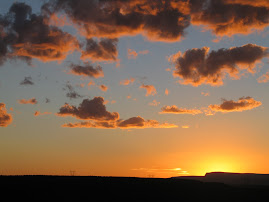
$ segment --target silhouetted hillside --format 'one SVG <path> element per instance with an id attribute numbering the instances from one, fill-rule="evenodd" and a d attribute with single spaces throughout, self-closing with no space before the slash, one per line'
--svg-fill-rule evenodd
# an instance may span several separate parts
<path id="1" fill-rule="evenodd" d="M 260 186 L 258 185 L 265 186 L 269 186 L 269 174 L 265 174 L 245 173 L 237 173 L 217 172 L 211 172 L 213 173 L 208 173 L 207 172 L 205 176 L 186 176 L 174 177 L 172 178 L 181 179 L 189 179 L 196 180 L 204 182 L 217 182 L 232 185 L 251 186 Z"/>
<path id="2" fill-rule="evenodd" d="M 212 183 L 193 180 L 181 179 L 138 178 L 120 177 L 92 177 L 44 176 L 0 176 L 1 199 L 7 197 L 8 201 L 58 201 L 114 201 L 123 201 L 127 202 L 132 201 L 214 201 L 256 201 L 268 201 L 269 187 L 254 187 L 250 188 L 242 187 L 235 187 L 221 183 Z"/>

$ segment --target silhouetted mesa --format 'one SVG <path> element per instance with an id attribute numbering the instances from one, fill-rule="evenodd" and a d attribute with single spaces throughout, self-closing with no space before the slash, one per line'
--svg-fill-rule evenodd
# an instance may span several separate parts
<path id="1" fill-rule="evenodd" d="M 8 198 L 8 201 L 51 201 L 63 202 L 70 201 L 76 202 L 83 201 L 108 201 L 127 202 L 162 201 L 166 202 L 175 201 L 184 201 L 182 202 L 198 201 L 231 202 L 229 201 L 244 202 L 268 202 L 269 186 L 234 186 L 221 183 L 205 182 L 180 178 L 146 178 L 124 177 L 105 177 L 83 176 L 0 176 L 0 182 L 1 198 Z M 222 176 L 232 174 L 214 173 L 210 173 L 205 177 L 201 177 L 196 179 L 210 178 L 214 181 Z M 238 176 L 236 174 L 232 176 Z"/>
<path id="2" fill-rule="evenodd" d="M 238 173 L 218 172 L 212 172 L 210 173 L 206 173 L 206 175 L 204 176 L 186 176 L 174 177 L 172 178 L 181 179 L 187 179 L 196 180 L 204 182 L 215 182 L 222 183 L 230 185 L 260 185 L 269 186 L 269 174 L 265 174 L 245 173 Z"/>

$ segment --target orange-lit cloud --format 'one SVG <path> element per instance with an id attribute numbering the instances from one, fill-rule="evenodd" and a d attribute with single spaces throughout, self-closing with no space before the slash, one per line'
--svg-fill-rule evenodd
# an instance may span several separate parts
<path id="1" fill-rule="evenodd" d="M 259 1 L 241 0 L 211 0 L 207 1 L 196 1 L 193 5 L 191 16 L 191 23 L 195 25 L 203 25 L 212 30 L 214 34 L 221 36 L 231 36 L 235 34 L 248 34 L 256 30 L 261 30 L 269 25 L 268 16 L 269 18 L 269 11 L 268 2 L 262 1 L 264 0 Z"/>
<path id="2" fill-rule="evenodd" d="M 185 129 L 189 129 L 191 127 L 188 125 L 182 125 L 182 128 Z"/>
<path id="3" fill-rule="evenodd" d="M 18 100 L 18 103 L 23 104 L 33 104 L 33 105 L 38 103 L 36 99 L 37 98 L 32 98 L 28 100 L 24 99 L 22 99 Z"/>
<path id="4" fill-rule="evenodd" d="M 104 77 L 104 74 L 101 66 L 97 65 L 99 66 L 93 67 L 90 63 L 86 62 L 85 61 L 84 65 L 79 65 L 71 64 L 70 67 L 71 71 L 69 72 L 75 75 L 84 76 L 92 77 L 95 78 Z"/>
<path id="5" fill-rule="evenodd" d="M 193 1 L 195 0 L 185 1 L 172 0 L 166 1 L 137 0 L 115 1 L 100 1 L 68 0 L 64 1 L 60 0 L 53 0 L 49 7 L 53 16 L 56 13 L 65 13 L 70 20 L 79 27 L 79 32 L 89 38 L 96 37 L 118 38 L 124 36 L 133 36 L 139 34 L 146 36 L 149 40 L 158 41 L 165 41 L 167 42 L 180 40 L 185 34 L 185 29 L 192 24 L 205 26 L 213 31 L 213 33 L 219 36 L 230 36 L 234 34 L 248 34 L 255 30 L 260 30 L 268 26 L 268 0 L 262 0 L 257 1 L 247 0 L 205 0 Z"/>
<path id="6" fill-rule="evenodd" d="M 154 86 L 152 85 L 145 85 L 143 84 L 139 87 L 142 88 L 146 89 L 147 93 L 146 92 L 146 96 L 152 95 L 153 97 L 156 93 L 157 95 L 157 92 Z"/>
<path id="7" fill-rule="evenodd" d="M 134 78 L 129 78 L 131 79 L 127 79 L 120 81 L 120 85 L 126 85 L 124 86 L 128 85 L 133 84 L 135 80 Z"/>
<path id="8" fill-rule="evenodd" d="M 169 93 L 170 93 L 168 89 L 166 87 L 165 91 L 165 95 L 169 95 Z"/>
<path id="9" fill-rule="evenodd" d="M 115 129 L 116 127 L 115 122 L 109 122 L 97 121 L 99 122 L 92 121 L 89 121 L 85 122 L 71 123 L 63 124 L 62 127 L 71 128 L 91 128 L 108 129 Z"/>
<path id="10" fill-rule="evenodd" d="M 0 103 L 0 127 L 5 127 L 9 125 L 10 123 L 11 125 L 12 120 L 13 120 L 11 115 L 7 113 L 6 108 L 4 103 Z"/>
<path id="11" fill-rule="evenodd" d="M 222 103 L 219 105 L 209 105 L 209 109 L 213 110 L 213 111 L 226 113 L 229 112 L 239 112 L 256 108 L 262 105 L 263 104 L 259 101 L 254 100 L 254 98 L 250 97 L 240 97 L 238 101 L 228 100 L 223 99 Z"/>
<path id="12" fill-rule="evenodd" d="M 202 112 L 201 110 L 195 109 L 191 109 L 179 108 L 175 105 L 171 105 L 173 106 L 165 106 L 160 110 L 162 111 L 158 113 L 163 114 L 168 114 L 166 113 L 173 114 L 190 114 L 194 115 L 201 114 Z"/>
<path id="13" fill-rule="evenodd" d="M 149 51 L 147 50 L 145 50 L 137 52 L 134 50 L 130 49 L 129 48 L 127 53 L 128 55 L 128 59 L 136 59 L 138 55 L 144 55 L 149 53 Z"/>
<path id="14" fill-rule="evenodd" d="M 210 96 L 210 93 L 208 92 L 201 92 L 201 95 L 206 96 Z"/>
<path id="15" fill-rule="evenodd" d="M 69 54 L 80 47 L 76 38 L 70 34 L 61 30 L 55 26 L 49 26 L 47 23 L 47 19 L 45 15 L 32 14 L 32 8 L 28 5 L 24 3 L 14 3 L 10 8 L 8 13 L 4 17 L 5 21 L 1 21 L 1 30 L 4 32 L 1 36 L 1 50 L 0 63 L 4 62 L 8 59 L 20 59 L 24 60 L 28 63 L 30 63 L 32 58 L 35 58 L 44 62 L 51 61 L 61 61 L 65 59 L 68 54 Z"/>
<path id="16" fill-rule="evenodd" d="M 150 1 L 146 0 L 124 1 L 85 1 L 69 0 L 65 1 L 55 0 L 50 7 L 53 10 L 52 13 L 59 12 L 64 12 L 73 23 L 80 25 L 80 32 L 89 38 L 94 37 L 100 37 L 117 38 L 123 36 L 127 36 L 141 34 L 145 36 L 150 40 L 169 41 L 175 41 L 180 39 L 184 34 L 184 30 L 190 25 L 190 17 L 187 15 L 180 9 L 171 5 L 169 1 Z M 181 5 L 181 2 L 176 3 Z"/>
<path id="17" fill-rule="evenodd" d="M 250 0 L 227 0 L 223 3 L 230 4 L 236 4 L 247 5 L 257 7 L 265 7 L 269 8 L 269 1 L 267 0 L 260 0 L 256 1 Z"/>
<path id="18" fill-rule="evenodd" d="M 257 81 L 260 83 L 264 83 L 269 82 L 269 72 L 266 73 L 260 77 L 259 77 Z"/>
<path id="19" fill-rule="evenodd" d="M 113 39 L 103 38 L 98 42 L 97 42 L 92 39 L 87 39 L 86 46 L 85 50 L 82 50 L 81 60 L 90 59 L 94 61 L 116 61 L 118 56 L 117 45 L 118 39 Z"/>
<path id="20" fill-rule="evenodd" d="M 76 123 L 68 123 L 63 125 L 63 127 L 76 128 L 93 128 L 110 129 L 114 129 L 118 128 L 123 129 L 135 129 L 154 128 L 174 128 L 178 127 L 178 126 L 174 124 L 164 123 L 159 123 L 158 121 L 154 120 L 146 120 L 143 118 L 139 116 L 135 117 L 132 117 L 128 119 L 124 120 L 110 121 L 91 121 Z"/>
<path id="21" fill-rule="evenodd" d="M 172 173 L 174 175 L 184 175 L 189 174 L 188 172 L 183 170 L 180 168 L 133 168 L 135 169 L 131 169 L 135 171 L 140 171 L 150 173 Z"/>
<path id="22" fill-rule="evenodd" d="M 109 112 L 106 110 L 106 106 L 104 104 L 104 98 L 102 97 L 96 97 L 91 100 L 87 99 L 84 99 L 81 104 L 77 107 L 72 105 L 67 104 L 67 103 L 59 109 L 59 112 L 55 115 L 62 116 L 72 116 L 78 119 L 86 120 L 105 121 L 114 121 L 119 119 L 119 114 L 116 112 Z"/>
<path id="23" fill-rule="evenodd" d="M 95 82 L 94 81 L 90 81 L 88 84 L 88 86 L 95 86 Z"/>
<path id="24" fill-rule="evenodd" d="M 99 86 L 100 90 L 101 90 L 105 92 L 109 89 L 108 88 L 106 85 L 103 84 Z"/>
<path id="25" fill-rule="evenodd" d="M 151 106 L 157 106 L 161 103 L 156 101 L 156 100 L 154 100 L 150 103 L 148 104 Z"/>
<path id="26" fill-rule="evenodd" d="M 176 53 L 177 58 L 173 58 L 176 70 L 173 73 L 174 77 L 178 77 L 181 78 L 180 83 L 183 84 L 190 84 L 194 86 L 198 86 L 202 84 L 208 84 L 213 86 L 222 85 L 224 77 L 227 75 L 233 78 L 238 79 L 240 78 L 240 71 L 244 70 L 250 73 L 255 72 L 255 64 L 261 61 L 261 59 L 269 56 L 268 48 L 260 46 L 253 44 L 249 44 L 239 47 L 234 47 L 227 49 L 220 49 L 216 51 L 211 51 L 209 54 L 209 47 L 204 47 L 200 49 L 196 48 L 188 50 L 183 54 Z"/>
<path id="27" fill-rule="evenodd" d="M 38 116 L 51 114 L 51 112 L 42 112 L 42 113 L 39 111 L 35 111 L 34 116 Z"/>

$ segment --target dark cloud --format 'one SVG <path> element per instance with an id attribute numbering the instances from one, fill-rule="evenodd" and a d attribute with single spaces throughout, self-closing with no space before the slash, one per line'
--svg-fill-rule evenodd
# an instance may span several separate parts
<path id="1" fill-rule="evenodd" d="M 33 104 L 33 105 L 38 103 L 39 102 L 35 99 L 37 98 L 32 98 L 28 100 L 24 99 L 21 99 L 17 101 L 21 104 Z"/>
<path id="2" fill-rule="evenodd" d="M 49 98 L 45 98 L 45 103 L 50 103 L 50 99 Z"/>
<path id="3" fill-rule="evenodd" d="M 79 94 L 79 93 L 75 91 L 74 87 L 69 83 L 67 83 L 63 89 L 63 90 L 67 91 L 66 96 L 67 97 L 71 99 L 73 99 L 82 98 L 83 96 Z"/>
<path id="4" fill-rule="evenodd" d="M 33 80 L 32 82 L 32 78 L 30 75 L 29 77 L 25 77 L 23 81 L 20 82 L 20 85 L 34 85 Z"/>
<path id="5" fill-rule="evenodd" d="M 262 105 L 263 104 L 259 101 L 254 100 L 254 98 L 247 96 L 249 97 L 240 97 L 238 101 L 228 100 L 223 99 L 221 104 L 219 105 L 210 105 L 209 108 L 210 109 L 217 112 L 224 112 L 222 113 L 233 112 L 238 111 L 239 112 L 247 110 L 250 110 L 254 108 L 258 107 Z"/>
<path id="6" fill-rule="evenodd" d="M 12 117 L 11 115 L 7 113 L 6 108 L 4 103 L 0 103 L 0 127 L 5 127 L 9 125 L 9 123 L 10 125 L 12 121 Z"/>
<path id="7" fill-rule="evenodd" d="M 123 36 L 127 36 L 139 34 L 145 35 L 149 40 L 168 41 L 173 41 L 180 40 L 185 33 L 185 29 L 191 24 L 205 26 L 212 30 L 216 35 L 223 36 L 230 36 L 234 34 L 247 34 L 255 30 L 259 30 L 268 26 L 269 22 L 269 8 L 267 0 L 251 1 L 253 0 L 170 0 L 162 1 L 140 0 L 98 0 L 94 1 L 82 0 L 52 0 L 46 6 L 52 13 L 63 12 L 70 18 L 73 23 L 79 25 L 81 33 L 89 38 L 96 37 L 100 37 L 117 38 Z"/>
<path id="8" fill-rule="evenodd" d="M 104 74 L 101 66 L 97 65 L 99 66 L 93 67 L 90 63 L 86 62 L 85 62 L 83 66 L 82 65 L 78 65 L 72 64 L 70 65 L 71 71 L 72 74 L 77 75 L 86 76 L 95 78 L 104 77 Z"/>
<path id="9" fill-rule="evenodd" d="M 93 61 L 116 61 L 118 56 L 117 45 L 118 39 L 115 39 L 101 38 L 99 42 L 97 42 L 92 39 L 87 39 L 85 50 L 82 50 L 82 52 L 81 59 L 85 60 L 86 59 L 90 59 Z"/>
<path id="10" fill-rule="evenodd" d="M 227 49 L 220 49 L 216 51 L 211 51 L 209 54 L 209 47 L 204 47 L 200 49 L 196 48 L 188 50 L 182 54 L 180 52 L 170 57 L 170 61 L 172 61 L 175 65 L 175 70 L 173 74 L 176 77 L 180 77 L 183 81 L 180 83 L 186 84 L 190 84 L 196 86 L 203 84 L 218 85 L 222 85 L 225 74 L 238 79 L 240 71 L 244 69 L 252 73 L 255 71 L 255 64 L 265 57 L 268 57 L 268 48 L 267 48 L 253 44 L 249 44 L 239 47 L 234 47 Z"/>
<path id="11" fill-rule="evenodd" d="M 51 0 L 49 4 L 45 5 L 53 12 L 65 12 L 72 22 L 81 26 L 80 32 L 89 38 L 96 37 L 100 37 L 117 38 L 122 36 L 131 35 L 142 34 L 151 40 L 174 41 L 180 39 L 184 34 L 184 29 L 190 25 L 190 16 L 185 14 L 178 9 L 171 6 L 170 1 L 164 1 L 128 0 L 122 1 L 114 0 L 110 1 L 102 0 L 93 1 L 83 0 Z M 179 1 L 178 4 L 182 4 L 184 2 Z"/>
<path id="12" fill-rule="evenodd" d="M 14 3 L 10 8 L 9 12 L 5 15 L 0 17 L 0 28 L 1 32 L 0 39 L 0 63 L 4 62 L 8 59 L 15 59 L 17 58 L 22 59 L 28 62 L 33 58 L 46 62 L 46 61 L 61 60 L 65 59 L 68 54 L 72 51 L 78 48 L 78 43 L 76 39 L 71 35 L 69 33 L 65 32 L 54 26 L 49 26 L 47 23 L 47 19 L 46 15 L 40 15 L 32 14 L 32 10 L 30 6 L 29 6 L 24 3 Z"/>
<path id="13" fill-rule="evenodd" d="M 211 29 L 212 29 L 213 33 L 220 36 L 230 36 L 236 34 L 250 34 L 254 29 L 258 30 L 263 29 L 269 25 L 269 10 L 268 1 L 266 2 L 262 0 L 261 1 L 241 0 L 202 0 L 204 1 L 191 0 L 191 8 L 192 12 L 191 14 L 192 24 L 199 25 L 204 25 Z"/>
<path id="14" fill-rule="evenodd" d="M 72 116 L 77 118 L 78 119 L 90 120 L 101 121 L 114 121 L 118 119 L 119 119 L 119 114 L 116 112 L 109 112 L 106 110 L 106 106 L 104 104 L 104 98 L 100 97 L 96 97 L 91 100 L 85 98 L 79 106 L 79 107 L 74 106 L 67 104 L 66 104 L 60 108 L 59 112 L 56 114 L 59 116 Z"/>

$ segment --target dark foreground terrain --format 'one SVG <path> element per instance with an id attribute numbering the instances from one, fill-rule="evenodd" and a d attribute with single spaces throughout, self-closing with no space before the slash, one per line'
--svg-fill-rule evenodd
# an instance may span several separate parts
<path id="1" fill-rule="evenodd" d="M 220 201 L 250 201 L 255 202 L 264 201 L 269 202 L 269 186 L 233 186 L 220 183 L 204 182 L 194 180 L 182 179 L 169 179 L 147 178 L 107 177 L 91 177 L 63 176 L 0 176 L 0 183 L 1 201 L 58 201 L 62 202 L 69 201 L 139 201 L 213 201 L 217 202 Z"/>

